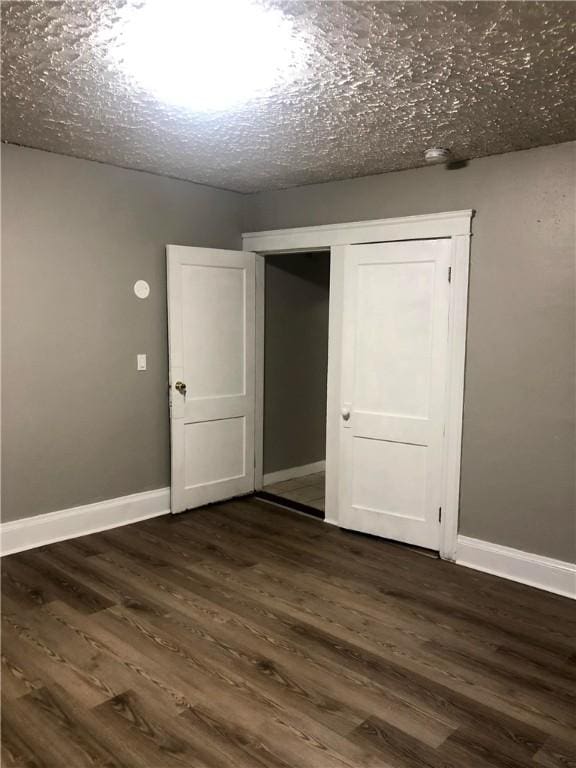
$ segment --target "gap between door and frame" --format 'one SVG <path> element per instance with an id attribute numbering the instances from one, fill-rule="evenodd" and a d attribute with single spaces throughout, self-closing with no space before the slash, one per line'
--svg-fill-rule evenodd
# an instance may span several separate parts
<path id="1" fill-rule="evenodd" d="M 255 466 L 266 464 L 267 473 L 262 475 L 256 470 L 256 496 L 324 520 L 326 426 L 329 276 L 330 249 L 307 249 L 302 251 L 257 256 L 263 268 L 262 313 L 261 341 L 257 340 L 257 352 L 262 352 L 263 386 L 261 397 L 263 401 L 262 449 L 257 448 Z"/>

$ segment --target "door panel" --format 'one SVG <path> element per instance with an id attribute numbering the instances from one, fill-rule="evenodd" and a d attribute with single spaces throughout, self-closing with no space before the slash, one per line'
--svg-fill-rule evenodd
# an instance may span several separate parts
<path id="1" fill-rule="evenodd" d="M 340 490 L 342 526 L 434 549 L 439 547 L 439 517 L 445 401 L 449 294 L 448 271 L 451 250 L 449 240 L 427 240 L 352 246 L 346 249 L 345 268 L 342 392 L 342 460 Z"/>
<path id="2" fill-rule="evenodd" d="M 214 267 L 182 265 L 182 296 L 183 326 L 187 331 L 184 336 L 184 373 L 188 386 L 188 392 L 191 398 L 245 395 L 245 365 L 246 343 L 245 337 L 246 297 L 245 282 L 246 270 L 241 267 Z M 201 332 L 192 332 L 199 320 Z M 203 332 L 205 328 L 210 328 L 210 333 Z"/>
<path id="3" fill-rule="evenodd" d="M 255 255 L 250 253 L 178 246 L 167 246 L 171 398 L 172 475 L 172 511 L 176 512 L 250 492 L 254 489 Z M 185 383 L 185 391 L 176 389 L 176 382 Z"/>
<path id="4" fill-rule="evenodd" d="M 245 419 L 242 415 L 228 419 L 215 419 L 208 421 L 190 423 L 185 425 L 185 480 L 186 488 L 193 488 L 206 484 L 220 482 L 242 478 L 245 473 Z"/>
<path id="5" fill-rule="evenodd" d="M 358 293 L 361 298 L 357 307 L 356 354 L 357 365 L 363 372 L 357 380 L 355 390 L 355 404 L 358 410 L 377 413 L 398 414 L 424 418 L 428 416 L 429 372 L 427 362 L 430 352 L 432 328 L 431 320 L 435 263 L 431 262 L 381 263 L 360 263 L 358 267 Z"/>

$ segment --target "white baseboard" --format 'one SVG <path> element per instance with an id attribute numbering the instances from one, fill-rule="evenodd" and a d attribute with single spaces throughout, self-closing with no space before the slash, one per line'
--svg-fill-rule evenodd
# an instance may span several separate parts
<path id="1" fill-rule="evenodd" d="M 6 523 L 0 524 L 0 552 L 2 556 L 77 537 L 110 529 L 166 514 L 170 512 L 170 488 L 163 488 L 156 490 L 134 494 L 86 505 L 53 512 Z"/>
<path id="2" fill-rule="evenodd" d="M 326 461 L 319 461 L 305 465 L 293 467 L 275 472 L 266 474 L 263 477 L 263 484 L 268 485 L 305 476 L 314 473 L 325 471 Z"/>
<path id="3" fill-rule="evenodd" d="M 117 527 L 170 513 L 170 488 L 161 489 L 140 493 L 0 524 L 0 552 L 2 556 Z M 566 562 L 463 536 L 458 536 L 456 563 L 564 596 L 576 599 L 576 564 Z M 325 461 L 284 470 L 264 476 L 265 484 L 296 478 L 325 470 Z M 326 519 L 329 524 L 338 525 L 337 521 Z"/>
<path id="4" fill-rule="evenodd" d="M 515 581 L 564 596 L 576 599 L 576 564 L 562 561 L 463 536 L 458 536 L 456 563 L 468 567 Z"/>

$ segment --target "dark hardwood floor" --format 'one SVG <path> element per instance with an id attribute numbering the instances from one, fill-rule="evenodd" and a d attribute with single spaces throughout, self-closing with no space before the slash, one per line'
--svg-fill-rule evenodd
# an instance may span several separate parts
<path id="1" fill-rule="evenodd" d="M 218 505 L 172 518 L 162 518 L 4 558 L 2 565 L 3 614 L 2 719 L 3 766 L 70 768 L 122 766 L 213 768 L 482 768 L 563 768 L 576 765 L 576 606 L 572 601 L 459 567 L 372 538 L 351 534 L 253 499 Z"/>

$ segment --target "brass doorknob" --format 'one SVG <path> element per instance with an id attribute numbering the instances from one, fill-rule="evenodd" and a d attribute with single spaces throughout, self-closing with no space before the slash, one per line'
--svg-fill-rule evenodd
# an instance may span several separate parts
<path id="1" fill-rule="evenodd" d="M 186 394 L 186 386 L 185 382 L 177 381 L 175 385 L 175 388 L 181 395 L 185 396 Z"/>

